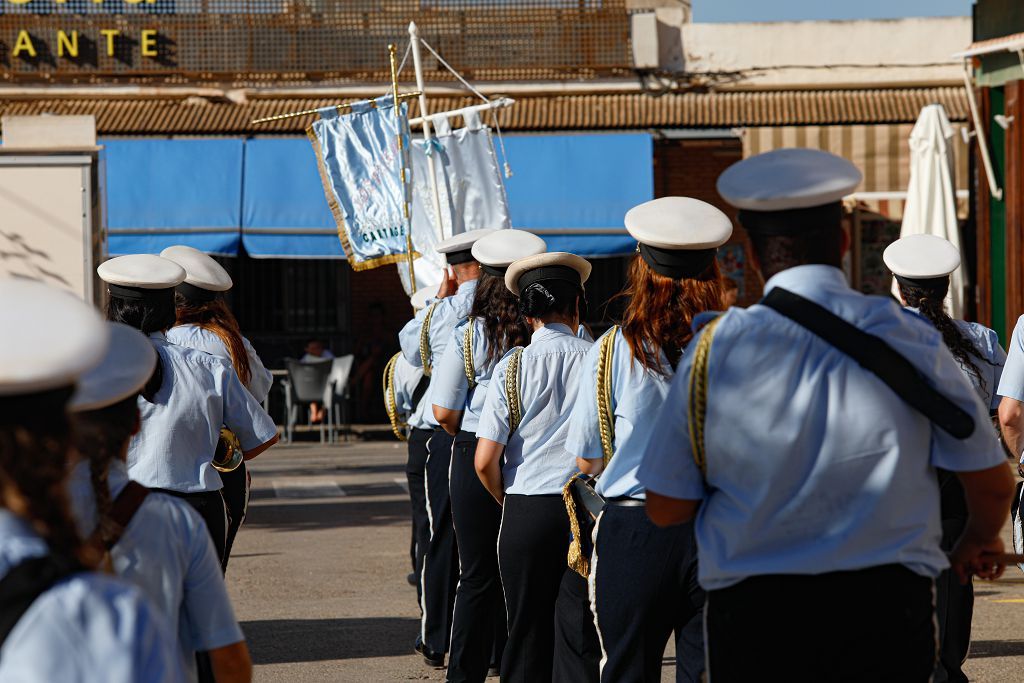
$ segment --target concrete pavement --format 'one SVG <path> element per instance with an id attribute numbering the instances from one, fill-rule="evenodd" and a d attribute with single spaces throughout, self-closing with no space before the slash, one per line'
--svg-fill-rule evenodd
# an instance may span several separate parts
<path id="1" fill-rule="evenodd" d="M 227 577 L 236 612 L 249 641 L 259 682 L 368 681 L 443 680 L 443 672 L 428 669 L 411 649 L 420 624 L 414 589 L 408 585 L 410 536 L 408 502 L 404 486 L 405 445 L 392 442 L 357 442 L 328 447 L 313 444 L 279 445 L 250 464 L 255 488 L 248 518 L 237 539 Z M 972 681 L 996 683 L 1024 681 L 1024 574 L 1012 567 L 1000 582 L 978 582 L 973 647 L 966 669 Z M 674 681 L 674 668 L 667 656 L 663 681 Z"/>

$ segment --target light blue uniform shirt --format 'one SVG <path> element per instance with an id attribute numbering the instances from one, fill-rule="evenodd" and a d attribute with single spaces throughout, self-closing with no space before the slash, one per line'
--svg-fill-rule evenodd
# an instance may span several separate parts
<path id="1" fill-rule="evenodd" d="M 219 490 L 222 486 L 221 478 L 211 463 L 222 426 L 227 426 L 239 439 L 243 450 L 248 451 L 269 441 L 276 435 L 276 426 L 260 405 L 244 387 L 229 363 L 213 355 L 169 343 L 161 333 L 149 335 L 162 363 L 163 381 L 152 403 L 139 396 L 138 401 L 141 417 L 141 430 L 131 439 L 127 460 L 129 477 L 148 487 L 168 489 L 187 493 Z"/>
<path id="2" fill-rule="evenodd" d="M 186 680 L 181 657 L 164 617 L 134 587 L 98 573 L 82 572 L 62 580 L 38 597 L 20 619 L 0 649 L 0 681 L 8 683 L 182 683 Z M 48 554 L 46 543 L 23 520 L 6 510 L 0 508 L 0 579 L 22 561 Z"/>
<path id="3" fill-rule="evenodd" d="M 111 554 L 112 565 L 117 575 L 140 588 L 153 604 L 160 607 L 173 631 L 178 633 L 180 646 L 186 662 L 193 663 L 195 651 L 208 651 L 243 641 L 244 637 L 236 620 L 213 544 L 204 522 L 187 502 L 165 494 L 151 493 L 136 512 Z M 88 461 L 75 464 L 68 481 L 68 486 L 73 514 L 81 536 L 88 538 L 96 528 L 97 516 Z M 120 494 L 130 480 L 123 462 L 115 461 L 110 466 L 108 481 L 112 501 Z"/>
<path id="4" fill-rule="evenodd" d="M 811 300 L 868 333 L 882 338 L 926 375 L 937 389 L 972 416 L 976 426 L 971 437 L 961 441 L 936 427 L 858 363 L 807 330 L 763 305 L 727 311 L 716 330 L 710 354 L 705 432 L 707 481 L 694 463 L 688 427 L 689 379 L 697 340 L 687 347 L 652 432 L 638 476 L 648 490 L 677 499 L 703 500 L 696 518 L 700 584 L 709 590 L 724 588 L 751 576 L 767 574 L 815 574 L 899 563 L 919 574 L 933 578 L 949 565 L 939 546 L 941 534 L 936 467 L 954 471 L 977 471 L 1005 462 L 985 407 L 931 324 L 902 310 L 892 299 L 863 295 L 848 288 L 841 270 L 812 264 L 787 270 L 769 279 L 765 291 L 779 286 Z"/>
<path id="5" fill-rule="evenodd" d="M 597 480 L 596 491 L 605 498 L 627 497 L 644 500 L 645 490 L 636 477 L 650 432 L 649 427 L 657 416 L 656 408 L 664 402 L 670 387 L 672 370 L 664 354 L 659 354 L 661 365 L 669 373 L 663 376 L 647 370 L 638 362 L 634 360 L 627 340 L 619 329 L 615 337 L 611 377 L 612 411 L 614 419 L 614 435 L 613 456 L 606 469 Z M 589 349 L 581 372 L 579 393 L 572 412 L 566 448 L 575 457 L 599 460 L 603 458 L 597 404 L 597 370 L 601 352 L 600 341 Z"/>
<path id="6" fill-rule="evenodd" d="M 973 345 L 982 358 L 972 356 L 971 358 L 981 374 L 981 381 L 965 368 L 960 366 L 965 376 L 975 389 L 981 401 L 993 411 L 998 408 L 1000 398 L 996 392 L 1006 359 L 1006 353 L 1000 343 L 996 332 L 978 323 L 956 320 L 952 320 L 958 329 Z M 907 307 L 907 309 L 930 324 L 915 308 Z"/>
<path id="7" fill-rule="evenodd" d="M 488 343 L 485 324 L 482 319 L 474 318 L 472 326 L 473 371 L 476 387 L 470 389 L 465 367 L 464 338 L 470 327 L 468 319 L 457 325 L 440 361 L 433 371 L 430 390 L 431 404 L 452 410 L 463 410 L 461 429 L 472 433 L 476 432 L 493 371 L 499 359 L 488 359 L 490 348 Z"/>
<path id="8" fill-rule="evenodd" d="M 175 326 L 168 331 L 166 335 L 168 341 L 174 344 L 202 351 L 224 359 L 230 364 L 232 360 L 231 354 L 220 337 L 212 331 L 192 324 Z M 265 401 L 273 384 L 273 375 L 265 367 L 249 341 L 243 336 L 242 340 L 249 362 L 251 377 L 246 387 L 256 400 L 261 403 Z"/>
<path id="9" fill-rule="evenodd" d="M 495 367 L 477 430 L 477 436 L 505 445 L 505 464 L 502 471 L 505 493 L 527 495 L 559 494 L 564 483 L 578 470 L 574 458 L 566 449 L 570 413 L 576 400 L 580 377 L 586 354 L 592 343 L 577 337 L 567 325 L 549 324 L 533 332 L 530 345 L 523 350 L 519 370 L 521 420 L 518 428 L 510 437 L 510 414 L 505 388 L 505 378 L 511 351 Z"/>
<path id="10" fill-rule="evenodd" d="M 432 429 L 431 425 L 427 423 L 424 413 L 430 409 L 429 401 L 425 390 L 418 403 L 414 403 L 414 394 L 423 377 L 423 369 L 419 367 L 414 367 L 400 354 L 397 359 L 394 371 L 394 389 L 396 409 L 399 414 L 408 416 L 405 420 L 410 427 L 421 429 Z"/>
<path id="11" fill-rule="evenodd" d="M 1024 316 L 1021 316 L 1016 323 L 1011 338 L 1002 374 L 996 391 L 997 395 L 1014 399 L 1018 401 L 1024 402 Z"/>
<path id="12" fill-rule="evenodd" d="M 406 360 L 415 367 L 424 367 L 420 352 L 420 339 L 423 322 L 432 304 L 436 303 L 430 322 L 429 341 L 431 355 L 430 364 L 436 367 L 442 358 L 456 326 L 468 317 L 474 300 L 477 284 L 476 279 L 461 284 L 454 295 L 440 299 L 432 300 L 409 321 L 399 333 L 399 340 L 402 352 Z M 427 389 L 427 407 L 423 412 L 423 417 L 430 428 L 439 426 L 433 415 L 429 398 L 432 389 Z M 430 383 L 433 384 L 433 372 Z"/>

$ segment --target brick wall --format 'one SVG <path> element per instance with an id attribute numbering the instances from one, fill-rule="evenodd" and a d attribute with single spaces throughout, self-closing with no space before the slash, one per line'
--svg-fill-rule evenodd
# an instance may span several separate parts
<path id="1" fill-rule="evenodd" d="M 760 298 L 762 291 L 760 279 L 749 265 L 749 257 L 746 251 L 748 240 L 745 231 L 736 219 L 736 210 L 726 204 L 716 190 L 716 183 L 720 174 L 732 164 L 742 159 L 742 145 L 740 140 L 735 138 L 717 138 L 713 139 L 660 140 L 655 142 L 654 176 L 656 196 L 687 196 L 705 201 L 719 208 L 732 218 L 734 230 L 731 240 L 723 249 L 720 261 L 737 264 L 736 271 L 730 273 L 741 285 L 740 305 L 749 305 Z M 736 276 L 738 270 L 742 275 Z"/>

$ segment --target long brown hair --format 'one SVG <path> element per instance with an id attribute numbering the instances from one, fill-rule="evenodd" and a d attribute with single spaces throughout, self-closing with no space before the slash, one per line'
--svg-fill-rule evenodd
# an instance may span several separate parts
<path id="1" fill-rule="evenodd" d="M 72 393 L 70 386 L 65 388 L 28 395 L 0 398 L 0 485 L 4 493 L 0 505 L 27 521 L 33 529 L 48 545 L 55 555 L 76 560 L 88 567 L 95 567 L 99 558 L 84 547 L 70 513 L 65 484 L 68 471 L 68 457 L 71 431 L 65 408 Z"/>
<path id="2" fill-rule="evenodd" d="M 97 530 L 102 541 L 107 544 L 112 537 L 114 528 L 111 516 L 112 502 L 109 489 L 108 476 L 111 464 L 120 457 L 125 445 L 130 439 L 138 424 L 139 416 L 136 394 L 113 405 L 103 408 L 72 415 L 73 441 L 77 452 L 89 462 L 91 483 L 96 507 Z"/>
<path id="3" fill-rule="evenodd" d="M 220 297 L 208 302 L 195 302 L 187 299 L 179 294 L 176 298 L 177 308 L 177 325 L 193 324 L 203 329 L 211 331 L 219 337 L 229 352 L 232 363 L 240 380 L 245 386 L 251 381 L 251 367 L 237 320 L 224 301 Z"/>
<path id="4" fill-rule="evenodd" d="M 529 343 L 530 333 L 525 320 L 519 312 L 519 299 L 508 290 L 502 278 L 482 272 L 478 282 L 470 315 L 481 318 L 484 322 L 488 346 L 488 362 L 495 362 L 511 349 L 517 346 L 524 346 Z"/>
<path id="5" fill-rule="evenodd" d="M 722 304 L 722 291 L 721 274 L 716 260 L 702 273 L 694 278 L 674 279 L 657 274 L 638 254 L 630 265 L 626 287 L 620 295 L 629 299 L 621 327 L 622 332 L 630 347 L 633 357 L 645 370 L 664 376 L 669 375 L 680 359 L 682 352 L 693 336 L 691 325 L 693 318 L 700 312 L 719 309 Z M 668 369 L 662 365 L 659 352 L 663 352 L 671 365 Z"/>

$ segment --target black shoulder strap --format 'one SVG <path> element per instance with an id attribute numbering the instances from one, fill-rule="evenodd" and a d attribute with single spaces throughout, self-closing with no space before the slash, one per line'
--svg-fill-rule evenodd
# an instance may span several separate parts
<path id="1" fill-rule="evenodd" d="M 792 320 L 855 360 L 864 368 L 877 376 L 904 401 L 927 417 L 937 426 L 956 438 L 965 440 L 973 433 L 975 426 L 973 418 L 966 412 L 932 387 L 921 372 L 911 363 L 880 338 L 862 331 L 825 308 L 792 292 L 776 287 L 759 302 Z"/>
<path id="2" fill-rule="evenodd" d="M 150 493 L 150 489 L 131 479 L 112 503 L 109 518 L 110 526 L 108 539 L 104 542 L 98 528 L 87 541 L 101 552 L 110 551 L 121 538 L 133 517 Z"/>
<path id="3" fill-rule="evenodd" d="M 72 560 L 54 555 L 46 555 L 25 560 L 10 570 L 0 581 L 0 646 L 38 597 L 63 578 L 82 570 L 81 566 Z"/>

